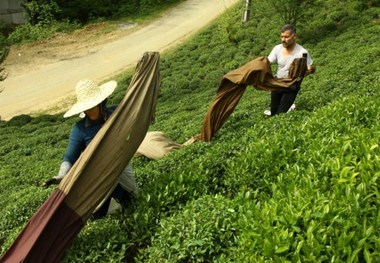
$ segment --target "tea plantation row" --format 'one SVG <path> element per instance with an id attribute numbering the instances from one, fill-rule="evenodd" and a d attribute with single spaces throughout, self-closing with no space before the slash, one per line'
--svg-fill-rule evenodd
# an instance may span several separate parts
<path id="1" fill-rule="evenodd" d="M 305 79 L 297 101 L 297 111 L 271 118 L 264 117 L 262 113 L 268 106 L 270 94 L 248 88 L 235 111 L 210 143 L 198 143 L 184 147 L 157 161 L 152 161 L 143 157 L 132 160 L 140 191 L 139 198 L 121 213 L 87 223 L 65 256 L 62 262 L 328 262 L 375 262 L 379 260 L 380 244 L 379 218 L 380 134 L 380 63 L 379 8 L 375 6 L 359 12 L 347 4 L 347 9 L 330 9 L 316 10 L 300 32 L 300 42 L 309 49 L 317 66 L 317 73 Z M 214 96 L 221 77 L 227 72 L 260 55 L 267 55 L 278 40 L 278 24 L 256 10 L 248 24 L 240 24 L 241 6 L 237 6 L 179 48 L 163 54 L 161 64 L 161 91 L 157 106 L 156 121 L 149 129 L 162 131 L 175 141 L 182 143 L 200 132 L 203 118 Z M 0 124 L 1 143 L 0 148 L 0 253 L 3 254 L 38 207 L 52 193 L 52 188 L 45 189 L 37 184 L 56 174 L 66 146 L 70 129 L 76 119 L 64 119 L 60 116 L 43 115 L 38 117 L 20 116 Z M 117 77 L 119 84 L 117 92 L 110 99 L 116 104 L 124 95 L 131 77 L 126 74 Z M 327 16 L 334 11 L 336 16 Z"/>

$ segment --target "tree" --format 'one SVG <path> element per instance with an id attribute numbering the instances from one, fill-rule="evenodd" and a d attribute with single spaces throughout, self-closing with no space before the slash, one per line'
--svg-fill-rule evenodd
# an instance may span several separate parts
<path id="1" fill-rule="evenodd" d="M 55 1 L 51 0 L 28 0 L 24 2 L 21 5 L 25 11 L 26 19 L 31 25 L 41 25 L 45 26 L 51 24 L 55 19 L 56 14 L 60 11 L 58 6 Z"/>
<path id="2" fill-rule="evenodd" d="M 270 8 L 278 14 L 283 24 L 292 24 L 296 26 L 301 21 L 305 14 L 304 10 L 311 7 L 316 2 L 313 0 L 267 0 L 266 3 L 267 7 Z"/>

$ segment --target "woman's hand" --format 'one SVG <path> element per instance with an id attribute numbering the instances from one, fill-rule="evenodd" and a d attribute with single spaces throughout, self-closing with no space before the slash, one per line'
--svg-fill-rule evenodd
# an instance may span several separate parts
<path id="1" fill-rule="evenodd" d="M 53 184 L 59 184 L 59 181 L 61 181 L 55 178 L 52 178 L 50 179 L 43 184 L 42 186 L 46 188 Z"/>

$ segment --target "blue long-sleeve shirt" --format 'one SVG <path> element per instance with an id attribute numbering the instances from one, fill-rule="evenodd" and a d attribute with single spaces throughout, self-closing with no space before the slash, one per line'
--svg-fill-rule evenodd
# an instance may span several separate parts
<path id="1" fill-rule="evenodd" d="M 103 125 L 105 121 L 102 119 L 95 121 L 90 120 L 87 116 L 74 125 L 71 132 L 68 145 L 63 160 L 68 162 L 73 165 L 77 160 L 81 154 L 89 144 Z M 106 110 L 106 116 L 110 116 L 117 106 L 112 106 Z"/>
<path id="2" fill-rule="evenodd" d="M 100 129 L 108 118 L 116 108 L 116 105 L 106 109 L 106 118 L 101 118 L 96 121 L 92 121 L 87 117 L 77 122 L 73 127 L 70 135 L 69 142 L 68 146 L 61 165 L 58 175 L 54 178 L 58 180 L 62 180 L 67 173 L 71 168 L 73 164 L 77 161 L 81 154 L 90 143 Z M 118 182 L 123 189 L 131 193 L 132 195 L 137 196 L 138 191 L 133 172 L 132 167 L 129 163 L 123 171 L 120 176 Z"/>

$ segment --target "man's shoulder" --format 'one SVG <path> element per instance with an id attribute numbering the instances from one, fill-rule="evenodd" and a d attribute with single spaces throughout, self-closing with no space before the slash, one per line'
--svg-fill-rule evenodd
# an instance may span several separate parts
<path id="1" fill-rule="evenodd" d="M 277 44 L 279 45 L 274 46 L 270 54 L 273 55 L 277 56 L 280 52 L 282 49 L 282 44 Z"/>
<path id="2" fill-rule="evenodd" d="M 302 51 L 306 51 L 308 50 L 301 45 L 297 43 L 296 44 L 296 49 Z"/>
<path id="3" fill-rule="evenodd" d="M 283 46 L 282 44 L 278 44 L 274 46 L 273 50 L 281 50 Z"/>

